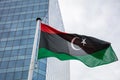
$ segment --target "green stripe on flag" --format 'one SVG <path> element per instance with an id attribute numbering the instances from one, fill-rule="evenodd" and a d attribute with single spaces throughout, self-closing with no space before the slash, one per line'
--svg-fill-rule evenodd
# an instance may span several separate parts
<path id="1" fill-rule="evenodd" d="M 111 46 L 106 49 L 101 50 L 97 52 L 91 54 L 80 56 L 75 56 L 69 55 L 65 53 L 56 53 L 49 50 L 45 48 L 40 48 L 38 54 L 38 59 L 49 57 L 55 57 L 61 60 L 71 60 L 69 59 L 73 60 L 71 59 L 76 60 L 80 60 L 81 61 L 89 67 L 95 67 L 101 65 L 110 63 L 118 60 Z M 100 56 L 103 55 L 102 57 Z"/>

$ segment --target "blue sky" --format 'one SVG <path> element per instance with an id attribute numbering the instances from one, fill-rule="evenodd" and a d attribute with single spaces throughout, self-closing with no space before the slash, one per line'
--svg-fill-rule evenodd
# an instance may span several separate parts
<path id="1" fill-rule="evenodd" d="M 120 20 L 120 0 L 59 0 L 59 3 L 63 20 L 64 25 L 65 29 L 66 32 L 73 33 L 81 34 L 95 37 L 112 43 L 112 46 L 119 60 L 120 58 Z M 120 61 L 115 62 L 110 64 L 97 67 L 93 68 L 89 68 L 86 66 L 81 62 L 73 60 L 74 61 L 70 61 L 71 76 L 71 80 L 120 80 L 120 75 L 119 77 L 120 71 Z"/>

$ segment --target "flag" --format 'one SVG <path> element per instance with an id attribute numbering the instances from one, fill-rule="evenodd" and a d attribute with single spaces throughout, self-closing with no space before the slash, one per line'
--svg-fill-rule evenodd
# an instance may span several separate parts
<path id="1" fill-rule="evenodd" d="M 82 35 L 66 33 L 67 32 L 62 32 L 51 27 L 45 24 L 41 23 L 41 31 L 39 47 L 38 55 L 38 59 L 50 57 L 55 57 L 61 60 L 78 60 L 82 62 L 89 67 L 94 67 L 99 66 L 101 65 L 110 63 L 118 60 L 118 59 L 113 50 L 111 46 L 111 43 L 101 40 L 98 39 L 93 37 Z"/>

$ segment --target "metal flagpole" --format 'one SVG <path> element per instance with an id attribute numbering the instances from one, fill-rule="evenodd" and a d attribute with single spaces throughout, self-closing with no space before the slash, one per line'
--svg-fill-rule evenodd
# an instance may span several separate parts
<path id="1" fill-rule="evenodd" d="M 41 24 L 41 20 L 42 19 L 38 18 L 35 20 L 37 21 L 35 35 L 34 40 L 32 53 L 31 58 L 29 70 L 28 76 L 28 80 L 32 80 L 33 72 L 35 66 L 36 56 L 37 56 L 36 53 L 38 51 L 36 51 L 38 43 L 38 40 L 39 36 L 38 35 L 40 30 Z"/>
<path id="2" fill-rule="evenodd" d="M 37 23 L 36 25 L 40 31 L 41 28 L 41 20 L 42 22 L 41 18 L 37 18 L 36 21 Z M 35 67 L 37 70 L 38 66 L 38 59 L 37 61 L 38 55 L 38 48 L 36 54 L 37 52 L 35 62 Z M 38 37 L 38 41 L 37 39 L 38 43 L 37 45 L 39 45 L 40 39 L 40 32 L 37 34 L 39 34 Z"/>

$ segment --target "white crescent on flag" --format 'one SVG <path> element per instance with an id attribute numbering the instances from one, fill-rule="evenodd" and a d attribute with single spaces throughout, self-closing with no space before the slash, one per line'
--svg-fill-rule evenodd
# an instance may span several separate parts
<path id="1" fill-rule="evenodd" d="M 80 48 L 75 48 L 73 42 L 76 41 L 74 40 L 78 38 L 79 40 L 79 37 L 74 37 L 71 41 L 71 47 L 75 50 L 80 50 Z"/>

